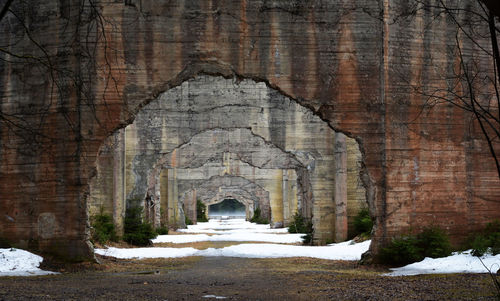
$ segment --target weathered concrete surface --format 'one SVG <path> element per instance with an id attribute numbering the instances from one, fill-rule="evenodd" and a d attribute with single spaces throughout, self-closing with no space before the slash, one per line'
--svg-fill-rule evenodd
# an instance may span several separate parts
<path id="1" fill-rule="evenodd" d="M 49 251 L 74 258 L 91 256 L 86 245 L 87 222 L 86 204 L 89 181 L 93 178 L 98 151 L 106 138 L 117 129 L 131 122 L 139 108 L 162 93 L 201 73 L 205 73 L 262 80 L 309 108 L 334 128 L 356 138 L 364 155 L 365 180 L 372 214 L 377 218 L 372 246 L 375 250 L 392 236 L 432 224 L 444 227 L 455 241 L 500 215 L 500 184 L 485 143 L 470 116 L 457 108 L 440 104 L 425 114 L 420 114 L 423 98 L 408 86 L 408 81 L 425 86 L 444 84 L 440 73 L 452 73 L 457 61 L 453 51 L 456 27 L 447 23 L 445 18 L 422 14 L 421 18 L 398 18 L 398 11 L 408 5 L 406 1 L 392 0 L 318 1 L 175 1 L 161 2 L 133 0 L 132 4 L 102 2 L 106 48 L 97 28 L 78 23 L 79 1 L 29 1 L 29 7 L 12 6 L 27 23 L 38 44 L 46 48 L 45 55 L 30 39 L 12 15 L 1 22 L 1 45 L 8 45 L 11 52 L 43 59 L 12 64 L 0 59 L 0 81 L 2 122 L 0 137 L 0 236 L 18 246 Z M 46 54 L 58 66 L 57 76 L 47 70 Z M 88 45 L 96 40 L 100 43 L 95 54 Z M 88 56 L 80 56 L 82 49 L 90 51 Z M 420 20 L 432 20 L 430 27 Z M 9 61 L 16 57 L 1 55 Z M 467 44 L 466 51 L 476 51 Z M 49 224 L 52 231 L 43 230 Z M 63 74 L 82 75 L 72 77 Z"/>

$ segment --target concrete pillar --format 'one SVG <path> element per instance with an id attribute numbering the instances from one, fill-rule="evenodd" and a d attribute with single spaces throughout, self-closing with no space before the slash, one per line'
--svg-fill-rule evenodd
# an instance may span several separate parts
<path id="1" fill-rule="evenodd" d="M 347 153 L 346 136 L 341 133 L 336 133 L 335 138 L 335 239 L 337 242 L 346 240 L 348 235 L 347 201 Z"/>
<path id="2" fill-rule="evenodd" d="M 161 170 L 159 182 L 160 180 L 160 212 L 161 218 L 160 216 L 161 225 L 164 226 L 168 226 L 168 169 Z"/>
<path id="3" fill-rule="evenodd" d="M 271 203 L 272 217 L 272 223 L 273 227 L 283 227 L 283 198 L 282 200 L 283 194 L 283 170 L 278 169 L 280 170 L 276 170 L 274 177 L 274 184 L 272 185 L 274 189 L 270 190 Z"/>
<path id="4" fill-rule="evenodd" d="M 177 185 L 176 168 L 172 169 L 168 169 L 168 214 L 167 212 L 168 220 L 168 224 L 171 225 L 176 226 L 178 221 L 178 189 Z"/>
<path id="5" fill-rule="evenodd" d="M 188 215 L 192 222 L 196 222 L 197 220 L 197 191 L 195 188 L 192 192 L 192 194 L 189 206 L 191 207 L 191 209 L 189 215 Z M 185 214 L 188 214 L 186 211 Z"/>
<path id="6" fill-rule="evenodd" d="M 246 205 L 246 219 L 249 220 L 253 217 L 253 213 L 255 208 L 254 207 L 254 203 L 249 203 L 247 207 Z"/>
<path id="7" fill-rule="evenodd" d="M 290 219 L 293 217 L 298 210 L 299 204 L 298 200 L 297 179 L 296 175 L 295 170 L 290 170 L 288 171 L 289 177 L 288 176 L 289 192 L 289 197 L 290 215 Z"/>
<path id="8" fill-rule="evenodd" d="M 155 228 L 159 228 L 161 225 L 161 209 L 160 192 L 161 186 L 160 181 L 161 173 L 159 173 L 155 175 L 154 183 L 155 183 L 152 193 L 151 198 L 151 199 L 153 207 L 152 210 L 153 210 L 152 215 L 153 213 L 153 224 Z"/>
<path id="9" fill-rule="evenodd" d="M 288 175 L 288 171 L 283 169 L 282 174 L 282 190 L 283 210 L 283 218 L 284 226 L 286 226 L 290 220 L 290 209 L 289 194 Z"/>
<path id="10" fill-rule="evenodd" d="M 367 206 L 366 197 L 366 191 L 361 181 L 360 175 L 360 171 L 362 164 L 362 156 L 357 143 L 354 139 L 346 138 L 347 150 L 347 198 L 348 202 L 347 206 L 348 218 L 348 228 L 349 236 L 354 234 L 354 219 L 360 210 Z"/>
<path id="11" fill-rule="evenodd" d="M 114 160 L 113 164 L 114 168 L 113 173 L 113 222 L 115 226 L 116 231 L 119 236 L 123 236 L 124 224 L 124 219 L 126 207 L 125 182 L 125 153 L 126 149 L 125 138 L 125 129 L 122 129 L 115 135 L 117 147 L 114 149 L 113 160 Z"/>

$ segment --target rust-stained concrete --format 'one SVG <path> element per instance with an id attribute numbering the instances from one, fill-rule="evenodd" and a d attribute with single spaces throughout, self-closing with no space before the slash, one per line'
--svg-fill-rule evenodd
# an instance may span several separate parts
<path id="1" fill-rule="evenodd" d="M 53 253 L 74 259 L 90 258 L 91 250 L 87 243 L 87 203 L 90 181 L 95 176 L 98 151 L 108 136 L 133 121 L 140 108 L 166 91 L 201 73 L 262 81 L 310 110 L 335 129 L 358 141 L 363 157 L 362 167 L 367 171 L 363 180 L 372 214 L 376 219 L 372 247 L 375 251 L 391 237 L 430 225 L 442 226 L 457 243 L 469 232 L 500 216 L 500 183 L 486 145 L 478 127 L 469 114 L 453 106 L 438 105 L 422 114 L 423 97 L 407 84 L 412 83 L 432 89 L 447 84 L 442 80 L 458 66 L 454 49 L 456 28 L 444 18 L 422 13 L 414 18 L 397 18 L 407 2 L 397 0 L 265 1 L 253 0 L 201 1 L 127 1 L 135 5 L 126 5 L 122 2 L 99 2 L 105 22 L 101 28 L 78 22 L 79 0 L 55 1 L 32 1 L 24 8 L 18 3 L 11 8 L 29 25 L 31 39 L 11 14 L 1 21 L 1 44 L 18 57 L 3 54 L 0 63 L 1 119 L 0 136 L 0 237 L 14 245 Z M 482 66 L 489 66 L 488 59 L 477 53 Z M 464 43 L 465 52 L 478 51 L 472 45 Z M 97 38 L 98 48 L 91 47 Z"/>

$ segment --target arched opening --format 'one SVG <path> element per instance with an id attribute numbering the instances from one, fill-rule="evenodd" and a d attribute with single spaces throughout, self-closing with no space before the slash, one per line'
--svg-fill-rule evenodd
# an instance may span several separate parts
<path id="1" fill-rule="evenodd" d="M 214 176 L 232 175 L 244 178 L 259 185 L 269 192 L 271 221 L 276 226 L 286 226 L 296 211 L 313 222 L 315 243 L 347 239 L 349 225 L 359 209 L 367 206 L 365 188 L 361 180 L 362 166 L 362 156 L 356 141 L 332 130 L 328 125 L 308 109 L 264 84 L 249 80 L 237 80 L 214 76 L 202 75 L 186 81 L 162 94 L 140 110 L 132 124 L 114 134 L 101 150 L 98 162 L 98 175 L 91 186 L 89 205 L 90 216 L 99 208 L 107 208 L 113 215 L 116 225 L 120 228 L 126 206 L 133 204 L 145 207 L 146 216 L 152 223 L 180 227 L 184 226 L 183 194 Z M 196 196 L 191 196 L 191 200 L 196 200 Z"/>
<path id="2" fill-rule="evenodd" d="M 212 204 L 208 206 L 208 214 L 209 218 L 227 217 L 234 218 L 245 218 L 247 209 L 245 205 L 241 202 L 236 199 L 230 198 L 232 199 L 225 199 L 217 203 Z"/>
<path id="3" fill-rule="evenodd" d="M 262 211 L 261 215 L 268 220 L 272 222 L 272 216 L 270 200 L 270 193 L 257 183 L 253 182 L 246 178 L 240 176 L 228 175 L 222 176 L 214 176 L 198 185 L 196 183 L 194 187 L 184 192 L 179 200 L 185 215 L 192 221 L 196 222 L 196 204 L 198 200 L 208 206 L 228 198 L 233 198 L 244 204 L 246 209 L 245 216 L 248 220 L 253 216 L 253 212 L 257 207 Z M 295 210 L 298 205 L 295 202 Z"/>

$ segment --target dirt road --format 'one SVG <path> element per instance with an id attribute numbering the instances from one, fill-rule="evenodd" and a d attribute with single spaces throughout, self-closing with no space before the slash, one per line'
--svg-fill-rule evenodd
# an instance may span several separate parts
<path id="1" fill-rule="evenodd" d="M 215 296 L 224 297 L 228 300 L 422 300 L 496 300 L 494 288 L 488 275 L 441 275 L 406 277 L 383 277 L 379 275 L 383 268 L 359 266 L 354 262 L 335 261 L 301 258 L 279 259 L 258 259 L 214 257 L 202 258 L 195 257 L 176 259 L 121 260 L 101 257 L 102 265 L 59 266 L 49 264 L 50 268 L 64 271 L 60 275 L 37 277 L 20 277 L 0 278 L 0 300 L 195 300 L 217 300 Z"/>

